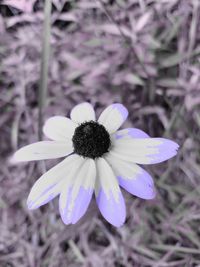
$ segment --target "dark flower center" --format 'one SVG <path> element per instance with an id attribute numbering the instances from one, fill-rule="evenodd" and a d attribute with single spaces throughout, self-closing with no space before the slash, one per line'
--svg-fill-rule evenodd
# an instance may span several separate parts
<path id="1" fill-rule="evenodd" d="M 75 153 L 84 157 L 88 157 L 94 159 L 100 157 L 105 153 L 109 151 L 109 148 L 111 144 L 109 133 L 107 131 L 104 126 L 94 121 L 88 121 L 90 122 L 85 122 L 81 124 L 76 128 L 73 136 L 72 139 Z"/>

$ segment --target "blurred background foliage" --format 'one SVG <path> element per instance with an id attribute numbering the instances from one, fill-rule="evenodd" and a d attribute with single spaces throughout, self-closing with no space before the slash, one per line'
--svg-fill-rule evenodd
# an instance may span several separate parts
<path id="1" fill-rule="evenodd" d="M 163 136 L 175 140 L 181 147 L 177 157 L 164 163 L 146 168 L 154 178 L 157 189 L 157 198 L 152 201 L 145 201 L 124 193 L 127 206 L 127 221 L 123 227 L 116 229 L 112 227 L 101 217 L 94 201 L 90 205 L 88 212 L 78 224 L 66 227 L 59 217 L 57 199 L 37 211 L 27 211 L 26 199 L 32 185 L 44 170 L 42 165 L 33 163 L 14 166 L 9 163 L 9 158 L 17 148 L 38 140 L 39 105 L 38 101 L 39 89 L 45 84 L 41 77 L 41 62 L 45 52 L 41 43 L 48 35 L 44 28 L 44 0 L 5 0 L 0 2 L 0 165 L 0 267 L 41 267 L 76 266 L 141 267 L 145 266 L 162 267 L 174 266 L 183 267 L 200 266 L 200 114 L 200 0 L 52 0 L 52 7 L 50 21 L 51 30 L 48 72 L 48 91 L 45 98 L 44 119 L 54 115 L 69 115 L 70 110 L 75 104 L 85 101 L 91 102 L 99 114 L 103 108 L 114 102 L 122 102 L 129 109 L 129 118 L 123 127 L 137 127 L 149 133 L 152 137 Z M 47 162 L 48 169 L 56 162 Z"/>

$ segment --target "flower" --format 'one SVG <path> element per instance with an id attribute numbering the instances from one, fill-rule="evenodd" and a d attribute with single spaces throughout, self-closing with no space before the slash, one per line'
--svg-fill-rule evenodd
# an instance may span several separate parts
<path id="1" fill-rule="evenodd" d="M 41 176 L 34 185 L 28 197 L 27 204 L 29 209 L 35 209 L 47 203 L 54 198 L 59 195 L 59 209 L 62 219 L 65 224 L 75 224 L 85 213 L 88 207 L 94 191 L 96 197 L 96 201 L 100 211 L 103 216 L 108 222 L 117 227 L 121 226 L 124 222 L 126 217 L 126 209 L 120 186 L 135 196 L 144 199 L 153 199 L 155 196 L 155 190 L 152 177 L 142 168 L 136 164 L 152 164 L 162 162 L 176 155 L 179 146 L 174 142 L 168 139 L 162 138 L 150 138 L 144 131 L 134 128 L 130 128 L 117 131 L 128 116 L 128 111 L 123 105 L 118 103 L 108 106 L 101 114 L 98 120 L 96 120 L 94 109 L 90 103 L 82 103 L 73 108 L 70 115 L 71 119 L 60 116 L 55 116 L 48 119 L 44 125 L 43 130 L 44 134 L 53 141 L 41 141 L 24 147 L 18 150 L 14 155 L 14 161 L 26 161 L 50 159 L 62 157 L 66 157 L 64 160 Z"/>

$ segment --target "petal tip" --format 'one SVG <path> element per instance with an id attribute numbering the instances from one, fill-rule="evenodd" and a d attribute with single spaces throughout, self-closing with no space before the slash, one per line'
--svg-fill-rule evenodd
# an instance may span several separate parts
<path id="1" fill-rule="evenodd" d="M 150 195 L 149 198 L 145 198 L 148 200 L 152 200 L 156 198 L 156 191 L 154 187 L 151 197 Z"/>
<path id="2" fill-rule="evenodd" d="M 153 155 L 148 155 L 149 163 L 146 164 L 149 164 L 160 163 L 170 159 L 177 155 L 179 147 L 179 145 L 175 142 L 169 139 L 163 138 L 154 138 L 156 139 L 160 142 L 157 147 L 157 153 L 151 154 Z"/>
<path id="3" fill-rule="evenodd" d="M 177 152 L 180 147 L 180 145 L 176 143 L 175 144 L 175 149 Z"/>
<path id="4" fill-rule="evenodd" d="M 88 102 L 82 102 L 84 103 L 77 104 L 71 111 L 70 116 L 72 120 L 73 121 L 77 123 L 83 123 L 84 121 L 88 121 L 92 120 L 95 121 L 95 114 L 93 106 Z"/>
<path id="5" fill-rule="evenodd" d="M 63 223 L 66 225 L 72 224 L 72 220 L 71 216 L 67 216 L 66 213 L 65 209 L 61 209 L 59 206 L 60 215 Z"/>
<path id="6" fill-rule="evenodd" d="M 120 223 L 120 221 L 116 223 L 117 222 L 112 222 L 111 224 L 116 227 L 119 228 L 123 226 L 125 222 L 125 218 L 126 220 L 125 216 L 124 218 Z"/>
<path id="7" fill-rule="evenodd" d="M 167 139 L 165 139 L 165 142 L 161 145 L 163 145 L 163 149 L 167 150 L 166 151 L 166 157 L 168 154 L 169 158 L 170 158 L 174 157 L 178 152 L 178 150 L 180 146 L 175 142 L 171 140 Z"/>
<path id="8" fill-rule="evenodd" d="M 78 105 L 87 105 L 91 106 L 92 105 L 88 102 L 83 102 Z"/>
<path id="9" fill-rule="evenodd" d="M 122 116 L 125 121 L 128 116 L 128 111 L 125 106 L 119 103 L 115 103 L 112 105 L 113 109 L 117 109 L 119 111 Z"/>
<path id="10" fill-rule="evenodd" d="M 61 215 L 62 222 L 66 225 L 68 225 L 72 223 L 70 220 L 65 220 L 64 217 L 63 219 Z"/>
<path id="11" fill-rule="evenodd" d="M 118 201 L 115 200 L 112 194 L 111 193 L 108 199 L 104 191 L 104 190 L 101 189 L 96 197 L 97 204 L 102 215 L 105 219 L 107 222 L 116 227 L 120 227 L 124 224 L 126 217 L 126 209 L 124 199 L 120 190 L 118 197 Z"/>
<path id="12" fill-rule="evenodd" d="M 124 222 L 120 224 L 116 224 L 110 223 L 110 224 L 117 228 L 119 228 L 123 226 L 124 224 Z"/>
<path id="13" fill-rule="evenodd" d="M 17 158 L 16 153 L 14 155 L 9 158 L 8 162 L 12 165 L 14 165 L 20 162 L 21 161 Z"/>
<path id="14" fill-rule="evenodd" d="M 29 210 L 33 210 L 38 208 L 39 207 L 33 205 L 35 204 L 31 201 L 28 202 L 27 200 L 27 207 Z"/>
<path id="15" fill-rule="evenodd" d="M 16 164 L 21 162 L 25 162 L 28 161 L 23 152 L 24 147 L 21 148 L 14 153 L 11 157 L 9 161 L 11 164 Z"/>

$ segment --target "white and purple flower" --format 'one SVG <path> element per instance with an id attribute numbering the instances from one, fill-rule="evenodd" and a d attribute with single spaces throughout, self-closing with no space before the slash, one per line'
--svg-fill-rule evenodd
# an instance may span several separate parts
<path id="1" fill-rule="evenodd" d="M 177 154 L 178 144 L 170 140 L 163 138 L 151 138 L 145 133 L 139 129 L 133 128 L 118 130 L 128 116 L 128 110 L 121 104 L 113 104 L 107 107 L 101 114 L 98 120 L 96 120 L 94 109 L 90 103 L 82 103 L 73 108 L 70 115 L 71 119 L 60 116 L 55 116 L 48 119 L 43 128 L 44 134 L 53 141 L 42 141 L 24 147 L 18 150 L 14 155 L 14 161 L 26 161 L 50 159 L 62 157 L 66 157 L 64 160 L 41 176 L 34 185 L 29 195 L 27 202 L 29 209 L 35 209 L 47 203 L 54 198 L 59 195 L 59 208 L 62 219 L 65 224 L 74 224 L 84 215 L 88 207 L 94 191 L 96 198 L 97 204 L 102 215 L 108 222 L 117 227 L 121 226 L 124 222 L 126 217 L 126 212 L 124 199 L 119 186 L 120 186 L 135 196 L 145 199 L 153 199 L 155 196 L 155 190 L 152 177 L 142 168 L 136 164 L 153 164 L 165 161 Z"/>

